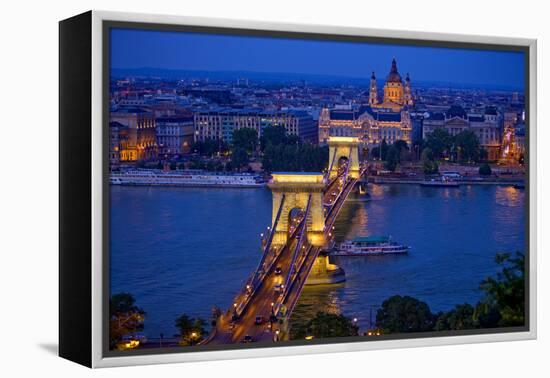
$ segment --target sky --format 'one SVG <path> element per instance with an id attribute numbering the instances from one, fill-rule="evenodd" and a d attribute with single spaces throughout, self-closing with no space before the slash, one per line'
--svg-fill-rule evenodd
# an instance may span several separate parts
<path id="1" fill-rule="evenodd" d="M 129 29 L 111 29 L 111 69 L 153 68 L 210 71 L 238 71 L 332 75 L 359 78 L 368 78 L 374 70 L 378 79 L 383 79 L 389 71 L 392 58 L 397 60 L 398 69 L 402 76 L 410 72 L 411 81 L 437 82 L 453 84 L 503 87 L 520 90 L 524 90 L 524 53 L 467 49 L 423 47 L 386 44 L 362 43 L 228 35 L 185 32 L 175 32 Z"/>

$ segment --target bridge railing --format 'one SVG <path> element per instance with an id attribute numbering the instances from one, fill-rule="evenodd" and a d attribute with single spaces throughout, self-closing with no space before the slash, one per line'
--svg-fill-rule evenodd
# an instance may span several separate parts
<path id="1" fill-rule="evenodd" d="M 273 255 L 271 247 L 272 242 L 283 208 L 286 196 L 283 194 L 276 216 L 267 236 L 267 240 L 259 263 L 255 270 L 254 269 L 245 282 L 245 284 L 239 293 L 234 299 L 233 303 L 238 305 L 233 308 L 238 317 L 242 312 L 250 300 L 258 286 L 258 282 L 261 282 L 266 273 L 265 265 L 268 256 Z M 275 255 L 272 260 L 276 260 L 277 253 L 275 250 Z"/>
<path id="2" fill-rule="evenodd" d="M 250 302 L 255 293 L 261 286 L 264 279 L 271 270 L 278 260 L 283 251 L 287 246 L 285 245 L 273 253 L 268 254 L 272 258 L 269 260 L 265 259 L 264 262 L 259 264 L 259 269 L 256 270 L 250 275 L 244 288 L 237 296 L 233 302 L 238 305 L 233 309 L 237 316 L 241 316 Z M 300 222 L 293 231 L 290 237 L 290 239 L 294 238 L 301 228 L 301 227 L 307 223 L 307 216 L 304 216 Z M 281 203 L 276 220 L 274 228 L 272 230 L 272 236 L 280 215 L 283 203 Z M 269 245 L 273 241 L 271 236 L 269 239 Z M 267 244 L 266 246 L 266 251 L 271 249 Z"/>
<path id="3" fill-rule="evenodd" d="M 263 252 L 262 257 L 254 273 L 254 277 L 259 275 L 263 270 L 265 273 L 265 269 L 264 265 L 267 258 L 270 254 L 272 241 L 280 218 L 285 201 L 286 195 L 282 194 L 281 202 L 274 221 L 269 232 L 266 244 Z M 251 283 L 254 284 L 254 282 Z"/>

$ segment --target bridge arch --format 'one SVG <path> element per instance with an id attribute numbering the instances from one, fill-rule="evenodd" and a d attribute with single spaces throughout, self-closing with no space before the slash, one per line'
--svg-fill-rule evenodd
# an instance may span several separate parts
<path id="1" fill-rule="evenodd" d="M 285 245 L 288 239 L 291 217 L 291 213 L 297 209 L 305 211 L 309 200 L 311 200 L 310 208 L 306 220 L 307 230 L 306 228 L 308 242 L 312 245 L 317 246 L 323 246 L 325 242 L 324 233 L 325 221 L 322 201 L 323 191 L 325 185 L 324 176 L 320 173 L 282 173 L 272 173 L 273 179 L 268 185 L 272 191 L 273 205 L 272 217 L 274 225 L 282 201 L 282 208 L 280 216 L 275 228 L 272 243 L 274 245 Z"/>
<path id="2" fill-rule="evenodd" d="M 349 177 L 354 178 L 358 178 L 360 169 L 359 154 L 359 138 L 355 137 L 340 137 L 332 136 L 328 138 L 329 152 L 329 178 L 331 179 L 337 176 L 340 163 L 344 158 L 348 160 L 349 168 Z"/>

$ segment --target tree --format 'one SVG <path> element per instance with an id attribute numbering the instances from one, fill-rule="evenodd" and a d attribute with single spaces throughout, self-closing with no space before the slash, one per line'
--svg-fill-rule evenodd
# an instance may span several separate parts
<path id="1" fill-rule="evenodd" d="M 376 326 L 381 329 L 383 333 L 396 333 L 421 332 L 433 330 L 435 317 L 431 312 L 427 304 L 409 296 L 403 296 L 395 295 L 384 301 L 381 307 L 377 312 L 376 317 Z"/>
<path id="2" fill-rule="evenodd" d="M 443 312 L 439 314 L 435 323 L 435 331 L 450 330 L 460 330 L 478 328 L 478 323 L 474 319 L 474 308 L 472 305 L 465 303 L 466 304 L 456 305 L 454 309 L 447 312 Z"/>
<path id="3" fill-rule="evenodd" d="M 402 140 L 396 140 L 393 144 L 394 147 L 397 148 L 398 151 L 401 155 L 401 153 L 403 150 L 407 150 L 408 152 L 408 145 L 406 141 Z"/>
<path id="4" fill-rule="evenodd" d="M 206 170 L 209 171 L 214 171 L 215 169 L 215 162 L 213 160 L 209 160 L 206 164 Z"/>
<path id="5" fill-rule="evenodd" d="M 483 327 L 498 327 L 523 326 L 525 319 L 525 280 L 524 273 L 525 261 L 523 253 L 517 252 L 514 258 L 510 253 L 501 253 L 496 255 L 495 260 L 497 264 L 501 265 L 502 269 L 495 277 L 489 277 L 482 281 L 480 287 L 485 293 L 484 299 L 476 306 L 475 317 L 479 320 Z"/>
<path id="6" fill-rule="evenodd" d="M 249 159 L 247 151 L 243 148 L 237 147 L 233 149 L 231 159 L 232 167 L 236 168 L 240 170 L 240 169 L 248 164 Z"/>
<path id="7" fill-rule="evenodd" d="M 399 150 L 395 145 L 391 145 L 388 149 L 386 156 L 385 168 L 391 172 L 395 171 L 396 168 L 399 162 Z"/>
<path id="8" fill-rule="evenodd" d="M 328 166 L 328 157 L 329 151 L 327 146 L 319 147 L 308 143 L 300 144 L 282 144 L 276 145 L 269 143 L 266 148 L 262 157 L 262 167 L 266 172 L 281 171 L 298 171 L 321 172 Z"/>
<path id="9" fill-rule="evenodd" d="M 212 156 L 218 153 L 225 153 L 229 151 L 229 147 L 227 143 L 220 139 L 207 138 L 203 141 L 198 141 L 194 143 L 191 147 L 191 151 L 198 154 L 202 156 Z"/>
<path id="10" fill-rule="evenodd" d="M 491 167 L 486 162 L 479 167 L 479 174 L 485 176 L 490 176 L 492 173 Z"/>
<path id="11" fill-rule="evenodd" d="M 524 254 L 517 251 L 514 257 L 509 253 L 501 253 L 496 255 L 495 262 L 503 267 L 495 276 L 489 277 L 481 282 L 480 288 L 484 293 L 484 297 L 474 306 L 464 303 L 447 312 L 441 312 L 434 316 L 430 311 L 427 304 L 411 297 L 392 296 L 384 301 L 376 316 L 377 326 L 385 333 L 395 333 L 450 330 L 460 330 L 482 328 L 509 327 L 516 327 L 525 325 L 525 263 Z"/>
<path id="12" fill-rule="evenodd" d="M 379 154 L 380 152 L 379 158 L 384 161 L 386 160 L 386 157 L 388 149 L 388 145 L 385 139 L 383 139 L 381 144 L 379 148 Z"/>
<path id="13" fill-rule="evenodd" d="M 318 312 L 313 318 L 303 325 L 297 325 L 291 329 L 291 339 L 302 339 L 308 336 L 312 336 L 316 338 L 337 337 L 341 337 L 358 336 L 358 328 L 352 320 L 342 315 L 333 314 L 324 312 Z"/>
<path id="14" fill-rule="evenodd" d="M 121 293 L 111 296 L 109 303 L 109 312 L 110 316 L 109 327 L 109 339 L 110 349 L 116 349 L 118 344 L 121 342 L 124 336 L 134 334 L 137 332 L 142 331 L 144 327 L 143 323 L 145 316 L 145 312 L 140 308 L 136 306 L 134 297 L 129 293 Z"/>
<path id="15" fill-rule="evenodd" d="M 437 161 L 435 161 L 432 151 L 429 147 L 427 147 L 422 151 L 421 158 L 421 159 L 423 170 L 425 174 L 434 174 L 438 172 L 439 171 L 439 167 Z"/>
<path id="16" fill-rule="evenodd" d="M 193 158 L 189 163 L 189 168 L 192 169 L 196 169 L 201 170 L 206 168 L 206 165 L 204 161 L 199 158 Z"/>
<path id="17" fill-rule="evenodd" d="M 458 153 L 460 162 L 474 162 L 479 161 L 480 157 L 480 146 L 479 141 L 476 135 L 473 131 L 465 130 L 455 135 L 455 142 Z"/>
<path id="18" fill-rule="evenodd" d="M 480 148 L 479 155 L 479 159 L 480 161 L 484 161 L 488 160 L 488 151 L 484 148 Z"/>
<path id="19" fill-rule="evenodd" d="M 434 156 L 434 160 L 443 157 L 444 153 L 449 152 L 453 143 L 453 138 L 445 129 L 441 128 L 437 128 L 427 136 L 425 145 L 431 150 Z"/>
<path id="20" fill-rule="evenodd" d="M 262 135 L 260 138 L 260 148 L 263 153 L 269 144 L 274 145 L 286 144 L 286 131 L 284 127 L 272 126 L 268 126 L 262 130 Z"/>
<path id="21" fill-rule="evenodd" d="M 238 148 L 246 151 L 247 153 L 252 154 L 256 149 L 258 141 L 258 136 L 256 130 L 251 128 L 241 128 L 233 131 L 232 139 L 233 151 Z"/>
<path id="22" fill-rule="evenodd" d="M 192 318 L 185 314 L 181 314 L 175 321 L 175 325 L 178 330 L 181 344 L 186 345 L 193 345 L 201 341 L 206 333 L 207 332 L 205 328 L 207 322 L 201 318 Z"/>

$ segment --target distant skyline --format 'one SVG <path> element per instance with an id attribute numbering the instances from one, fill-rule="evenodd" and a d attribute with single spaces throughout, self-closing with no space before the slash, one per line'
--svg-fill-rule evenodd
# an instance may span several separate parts
<path id="1" fill-rule="evenodd" d="M 524 90 L 524 53 L 483 50 L 412 46 L 366 43 L 325 41 L 281 38 L 141 30 L 137 29 L 111 29 L 111 69 L 156 68 L 174 70 L 218 71 L 242 71 L 253 72 L 326 75 L 368 79 L 374 70 L 378 80 L 383 80 L 389 72 L 392 58 L 397 60 L 398 69 L 403 77 L 409 72 L 412 82 L 417 81 L 449 83 L 477 86 L 488 86 Z"/>

